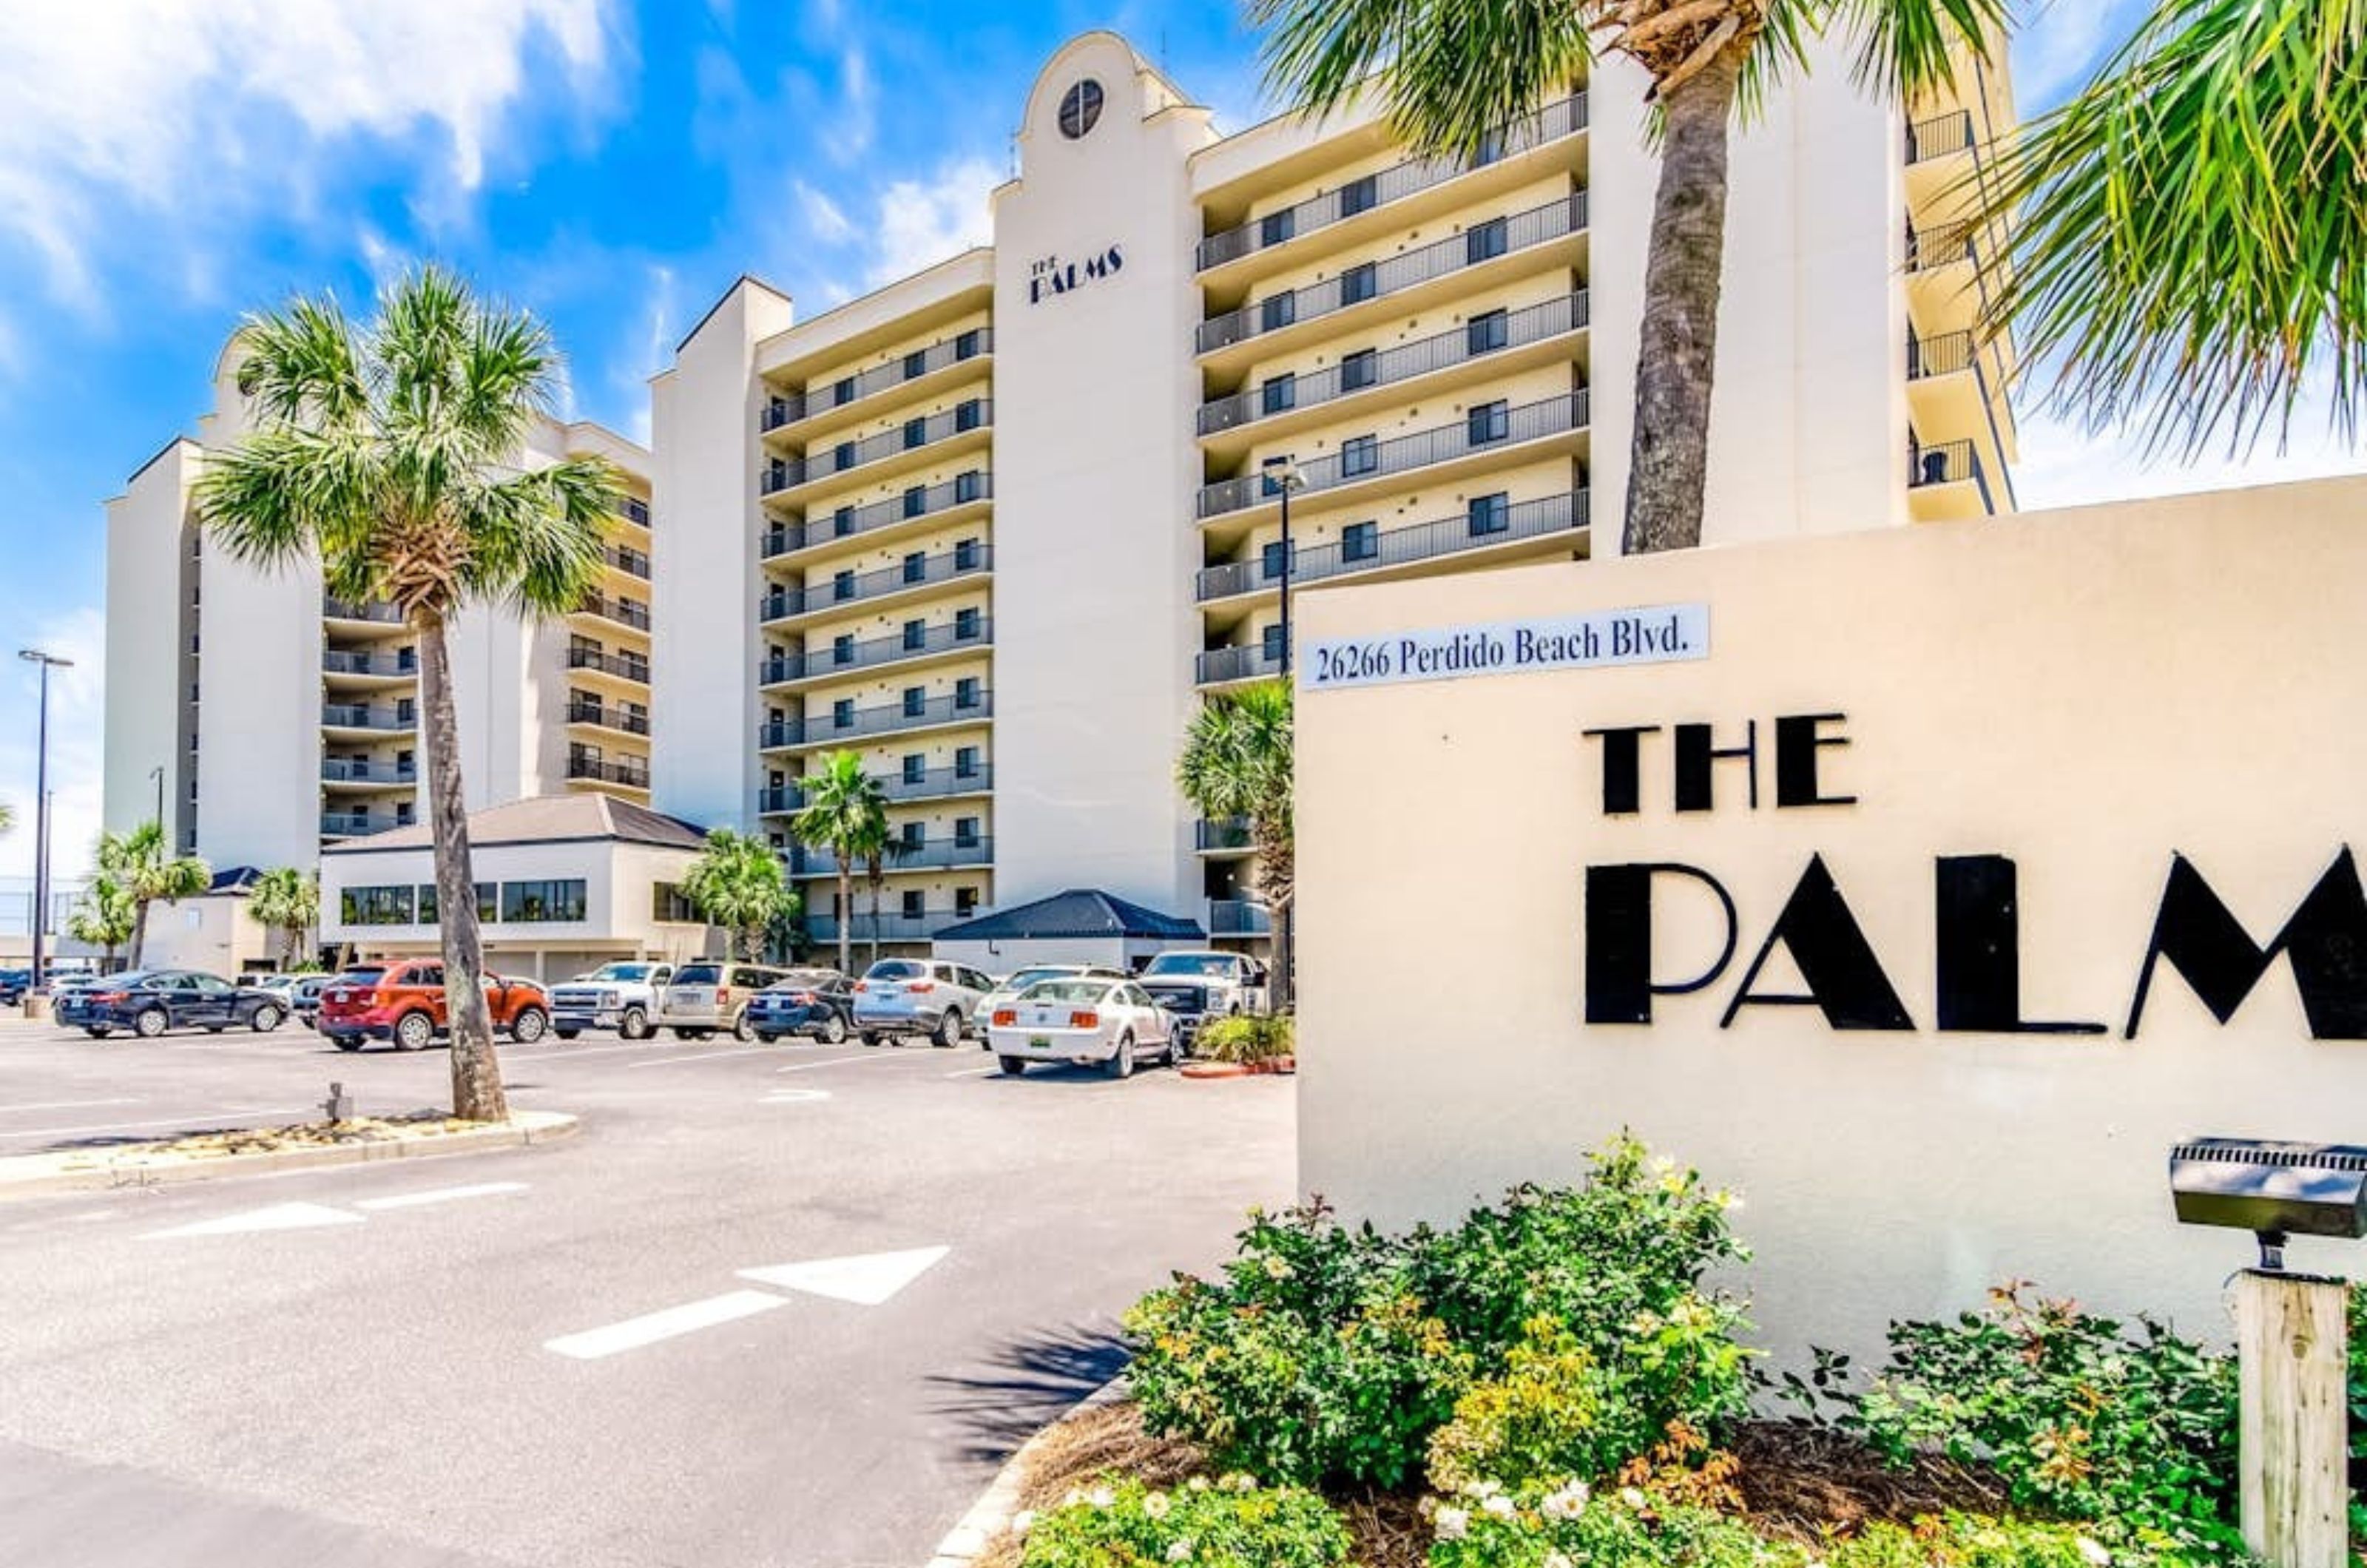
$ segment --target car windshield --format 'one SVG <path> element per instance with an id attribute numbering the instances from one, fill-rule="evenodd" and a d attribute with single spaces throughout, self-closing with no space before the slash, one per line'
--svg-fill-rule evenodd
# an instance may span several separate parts
<path id="1" fill-rule="evenodd" d="M 1015 993 L 1027 990 L 1031 987 L 1044 981 L 1074 976 L 1076 972 L 1070 968 L 1056 965 L 1040 965 L 1023 969 L 1014 973 L 1001 984 L 1000 989 Z"/>
<path id="2" fill-rule="evenodd" d="M 1144 973 L 1144 977 L 1230 977 L 1234 972 L 1234 960 L 1221 954 L 1163 954 L 1155 958 Z"/>
<path id="3" fill-rule="evenodd" d="M 837 977 L 834 971 L 792 971 L 765 988 L 776 991 L 803 991 L 828 987 Z"/>
<path id="4" fill-rule="evenodd" d="M 713 964 L 696 964 L 685 966 L 676 972 L 674 979 L 675 984 L 692 986 L 718 984 L 720 976 L 720 965 Z"/>
<path id="5" fill-rule="evenodd" d="M 346 971 L 337 977 L 337 983 L 363 986 L 375 986 L 383 976 L 385 971 L 381 968 L 357 968 Z"/>
<path id="6" fill-rule="evenodd" d="M 119 974 L 109 977 L 108 982 L 110 986 L 124 988 L 132 988 L 153 982 L 161 977 L 162 972 L 132 971 Z"/>
<path id="7" fill-rule="evenodd" d="M 1025 992 L 1022 999 L 1034 1002 L 1076 1003 L 1095 1003 L 1104 999 L 1112 986 L 1109 981 L 1073 978 L 1043 981 L 1033 986 Z"/>
<path id="8" fill-rule="evenodd" d="M 928 972 L 925 965 L 916 962 L 898 960 L 881 960 L 871 966 L 866 973 L 866 979 L 911 979 L 925 977 Z"/>
<path id="9" fill-rule="evenodd" d="M 654 968 L 653 964 L 634 963 L 630 964 L 612 964 L 604 965 L 583 977 L 585 981 L 595 982 L 605 981 L 632 983 L 641 981 L 649 977 Z"/>

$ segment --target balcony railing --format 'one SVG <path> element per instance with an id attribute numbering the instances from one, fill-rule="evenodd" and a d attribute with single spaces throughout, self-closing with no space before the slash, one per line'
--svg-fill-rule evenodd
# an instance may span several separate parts
<path id="1" fill-rule="evenodd" d="M 578 606 L 581 613 L 596 616 L 645 631 L 651 627 L 651 613 L 647 604 L 639 602 L 609 597 L 595 593 L 586 595 Z"/>
<path id="2" fill-rule="evenodd" d="M 918 637 L 903 635 L 861 641 L 845 641 L 771 657 L 759 663 L 760 682 L 767 684 L 879 666 L 957 649 L 991 646 L 991 623 L 981 615 L 973 621 L 957 620 L 924 627 Z"/>
<path id="3" fill-rule="evenodd" d="M 768 559 L 821 544 L 857 536 L 901 522 L 930 516 L 964 505 L 991 499 L 991 476 L 984 470 L 969 470 L 946 482 L 923 488 L 916 486 L 895 498 L 861 506 L 842 506 L 827 515 L 774 526 L 762 536 L 762 555 Z"/>
<path id="4" fill-rule="evenodd" d="M 947 724 L 982 720 L 991 716 L 991 693 L 981 689 L 966 695 L 957 694 L 841 713 L 833 710 L 795 718 L 771 721 L 760 728 L 760 746 L 775 748 L 818 743 L 862 736 L 886 734 Z"/>
<path id="5" fill-rule="evenodd" d="M 323 760 L 322 776 L 324 782 L 402 785 L 416 784 L 419 776 L 416 764 L 406 765 L 364 759 L 347 759 L 330 757 Z"/>
<path id="6" fill-rule="evenodd" d="M 1266 297 L 1198 325 L 1195 337 L 1198 353 L 1206 354 L 1372 299 L 1382 299 L 1432 280 L 1553 241 L 1587 227 L 1588 193 L 1580 191 L 1547 205 L 1468 226 L 1461 232 L 1406 253 L 1345 268 L 1333 278 Z"/>
<path id="7" fill-rule="evenodd" d="M 866 912 L 855 912 L 847 922 L 850 940 L 858 943 L 875 940 L 882 942 L 920 942 L 928 940 L 943 928 L 971 918 L 975 911 L 941 909 L 926 910 L 917 916 L 885 910 L 876 917 Z M 840 922 L 836 917 L 812 914 L 805 920 L 809 941 L 817 945 L 832 944 L 838 940 Z"/>
<path id="8" fill-rule="evenodd" d="M 1906 126 L 1906 163 L 1909 165 L 1976 148 L 1973 117 L 1969 111 L 1958 110 Z"/>
<path id="9" fill-rule="evenodd" d="M 1582 290 L 1506 314 L 1477 319 L 1461 327 L 1394 348 L 1351 359 L 1330 368 L 1302 376 L 1271 378 L 1257 387 L 1202 405 L 1197 415 L 1197 433 L 1205 437 L 1299 408 L 1318 406 L 1370 388 L 1385 387 L 1572 332 L 1589 324 L 1589 295 Z"/>
<path id="10" fill-rule="evenodd" d="M 413 825 L 414 819 L 390 815 L 353 812 L 349 813 L 324 813 L 321 818 L 321 831 L 323 836 L 365 836 Z"/>
<path id="11" fill-rule="evenodd" d="M 384 603 L 357 604 L 324 595 L 323 603 L 323 614 L 327 618 L 364 621 L 387 625 L 401 625 L 404 623 L 404 614 L 394 604 Z"/>
<path id="12" fill-rule="evenodd" d="M 1910 444 L 1908 485 L 1910 489 L 1925 489 L 1968 482 L 1977 486 L 1986 512 L 1994 512 L 1987 477 L 1977 452 L 1970 439 L 1932 445 Z"/>
<path id="13" fill-rule="evenodd" d="M 1307 494 L 1455 460 L 1466 456 L 1585 429 L 1590 420 L 1589 392 L 1582 388 L 1576 392 L 1508 409 L 1488 404 L 1471 409 L 1461 421 L 1359 447 L 1348 445 L 1331 456 L 1297 466 Z M 1197 516 L 1204 521 L 1258 505 L 1278 492 L 1265 473 L 1252 472 L 1204 487 L 1198 495 Z"/>
<path id="14" fill-rule="evenodd" d="M 912 844 L 897 840 L 882 853 L 882 869 L 889 872 L 988 865 L 992 863 L 991 836 L 980 834 L 966 839 L 948 837 Z M 792 857 L 792 874 L 800 876 L 831 876 L 838 874 L 838 855 L 825 848 L 798 848 Z M 858 857 L 856 869 L 861 872 L 862 863 Z"/>
<path id="15" fill-rule="evenodd" d="M 418 666 L 415 650 L 404 649 L 393 654 L 377 654 L 326 649 L 323 653 L 323 669 L 327 673 L 363 676 L 401 678 L 417 675 Z"/>
<path id="16" fill-rule="evenodd" d="M 1195 681 L 1204 685 L 1278 675 L 1280 671 L 1279 652 L 1262 642 L 1206 650 L 1195 656 Z"/>
<path id="17" fill-rule="evenodd" d="M 1910 338 L 1908 347 L 1908 377 L 1912 380 L 1958 373 L 1974 368 L 1977 347 L 1974 335 L 1969 330 L 1921 338 Z"/>
<path id="18" fill-rule="evenodd" d="M 1271 914 L 1266 906 L 1256 901 L 1239 899 L 1211 899 L 1209 907 L 1209 930 L 1212 936 L 1228 937 L 1267 936 L 1272 934 Z"/>
<path id="19" fill-rule="evenodd" d="M 1250 824 L 1246 818 L 1236 817 L 1221 819 L 1201 819 L 1195 823 L 1195 848 L 1202 852 L 1246 850 L 1251 846 Z"/>
<path id="20" fill-rule="evenodd" d="M 991 562 L 991 547 L 980 544 L 931 556 L 915 555 L 896 565 L 866 573 L 845 573 L 798 588 L 776 586 L 759 600 L 761 618 L 769 622 L 840 604 L 853 604 L 987 571 Z"/>
<path id="21" fill-rule="evenodd" d="M 1909 227 L 1906 236 L 1906 264 L 1908 271 L 1926 271 L 1961 262 L 1977 262 L 1978 253 L 1975 226 L 1970 223 L 1957 223 L 1919 231 Z"/>
<path id="22" fill-rule="evenodd" d="M 767 432 L 823 413 L 991 351 L 992 331 L 980 326 L 853 376 L 810 386 L 798 392 L 772 398 L 759 417 L 761 429 Z"/>
<path id="23" fill-rule="evenodd" d="M 648 714 L 596 703 L 571 701 L 567 707 L 567 722 L 595 726 L 639 736 L 648 736 L 651 730 Z"/>
<path id="24" fill-rule="evenodd" d="M 844 442 L 795 457 L 773 459 L 764 470 L 759 491 L 766 495 L 860 468 L 895 455 L 946 441 L 960 434 L 988 428 L 991 423 L 991 400 L 970 399 L 946 412 L 923 418 L 918 417 L 862 440 Z"/>
<path id="25" fill-rule="evenodd" d="M 415 709 L 406 702 L 391 708 L 356 704 L 323 704 L 323 721 L 324 726 L 398 732 L 414 729 L 416 726 Z"/>
<path id="26" fill-rule="evenodd" d="M 645 528 L 651 526 L 651 513 L 648 503 L 638 499 L 628 497 L 617 509 L 621 514 L 630 521 Z"/>
<path id="27" fill-rule="evenodd" d="M 1574 134 L 1588 124 L 1588 99 L 1583 92 L 1553 103 L 1493 135 L 1477 157 L 1409 160 L 1201 241 L 1196 249 L 1196 267 L 1203 271 L 1310 233 L 1553 140 Z"/>
<path id="28" fill-rule="evenodd" d="M 651 559 L 646 553 L 625 547 L 609 546 L 602 548 L 599 554 L 604 562 L 631 576 L 646 581 L 651 578 Z"/>
<path id="29" fill-rule="evenodd" d="M 605 653 L 595 649 L 570 648 L 566 663 L 569 669 L 595 671 L 646 684 L 650 680 L 650 666 L 647 659 L 640 656 Z"/>
<path id="30" fill-rule="evenodd" d="M 1581 491 L 1521 502 L 1493 512 L 1465 513 L 1317 546 L 1293 547 L 1289 578 L 1295 586 L 1354 572 L 1401 565 L 1587 526 L 1590 513 L 1589 493 Z M 1265 589 L 1281 581 L 1280 561 L 1262 552 L 1256 558 L 1206 567 L 1197 575 L 1195 598 L 1204 603 Z"/>
<path id="31" fill-rule="evenodd" d="M 991 765 L 981 763 L 965 769 L 958 765 L 923 770 L 914 773 L 874 774 L 886 799 L 891 803 L 988 793 L 991 788 Z M 806 803 L 801 785 L 793 784 L 768 787 L 759 792 L 759 813 L 779 815 L 800 811 Z M 785 739 L 775 744 L 790 744 Z"/>
<path id="32" fill-rule="evenodd" d="M 635 761 L 608 761 L 600 758 L 581 754 L 571 754 L 567 760 L 566 775 L 569 779 L 610 784 L 643 790 L 650 787 L 650 775 L 646 762 Z"/>

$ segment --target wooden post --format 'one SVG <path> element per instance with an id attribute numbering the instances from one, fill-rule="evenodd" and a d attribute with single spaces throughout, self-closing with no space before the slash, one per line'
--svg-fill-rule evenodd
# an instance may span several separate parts
<path id="1" fill-rule="evenodd" d="M 2237 1324 L 2240 1367 L 2239 1464 L 2242 1532 L 2249 1548 L 2271 1568 L 2347 1568 L 2347 1288 L 2342 1282 L 2301 1275 L 2245 1270 L 2237 1280 Z"/>

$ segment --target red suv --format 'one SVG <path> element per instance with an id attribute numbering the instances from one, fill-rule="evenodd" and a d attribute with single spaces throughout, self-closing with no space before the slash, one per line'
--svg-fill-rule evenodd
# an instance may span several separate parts
<path id="1" fill-rule="evenodd" d="M 420 1051 L 447 1031 L 443 964 L 441 960 L 410 960 L 347 970 L 323 991 L 316 1028 L 344 1051 L 357 1051 L 369 1039 L 390 1039 L 398 1050 Z M 549 1025 L 549 998 L 542 987 L 531 980 L 487 975 L 483 981 L 493 1025 L 518 1043 L 533 1043 L 545 1036 Z"/>

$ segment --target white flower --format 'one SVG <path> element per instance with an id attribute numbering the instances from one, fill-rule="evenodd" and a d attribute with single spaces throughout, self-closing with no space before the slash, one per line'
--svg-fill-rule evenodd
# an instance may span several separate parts
<path id="1" fill-rule="evenodd" d="M 1568 1519 L 1576 1517 L 1583 1512 L 1591 1494 L 1583 1483 L 1572 1482 L 1544 1498 L 1540 1505 L 1541 1510 L 1550 1518 Z"/>
<path id="2" fill-rule="evenodd" d="M 1540 1568 L 1575 1568 L 1572 1561 L 1567 1554 L 1557 1551 L 1548 1552 Z"/>
<path id="3" fill-rule="evenodd" d="M 1064 1495 L 1061 1505 L 1064 1507 L 1073 1507 L 1083 1502 L 1084 1493 L 1081 1487 L 1071 1486 Z"/>
<path id="4" fill-rule="evenodd" d="M 1146 1496 L 1143 1503 L 1143 1511 L 1148 1517 L 1154 1519 L 1163 1518 L 1170 1511 L 1172 1504 L 1166 1494 L 1154 1492 Z"/>
<path id="5" fill-rule="evenodd" d="M 1625 1487 L 1620 1493 L 1620 1501 L 1632 1509 L 1642 1511 L 1648 1506 L 1648 1501 L 1642 1490 L 1633 1487 Z M 1813 1568 L 1823 1568 L 1822 1563 L 1813 1565 Z"/>
<path id="6" fill-rule="evenodd" d="M 2083 1558 L 2096 1568 L 2105 1568 L 2112 1562 L 2112 1554 L 2103 1545 L 2090 1538 L 2081 1537 L 2077 1540 L 2077 1547 Z"/>
<path id="7" fill-rule="evenodd" d="M 1263 1269 L 1269 1278 L 1277 1280 L 1292 1278 L 1294 1271 L 1290 1264 L 1283 1258 L 1269 1255 L 1263 1261 Z"/>
<path id="8" fill-rule="evenodd" d="M 1195 1493 L 1204 1493 L 1209 1490 L 1210 1483 L 1205 1475 L 1194 1475 L 1186 1482 L 1186 1489 Z"/>
<path id="9" fill-rule="evenodd" d="M 1501 1483 L 1486 1479 L 1475 1479 L 1466 1483 L 1462 1489 L 1465 1494 L 1476 1499 L 1486 1499 L 1502 1491 Z"/>
<path id="10" fill-rule="evenodd" d="M 1086 1494 L 1085 1500 L 1093 1506 L 1098 1509 L 1106 1509 L 1113 1506 L 1116 1500 L 1114 1490 L 1105 1484 L 1095 1487 Z"/>
<path id="11" fill-rule="evenodd" d="M 1483 1511 L 1499 1518 L 1511 1518 L 1515 1516 L 1516 1508 L 1512 1499 L 1500 1494 L 1487 1498 L 1482 1506 Z"/>
<path id="12" fill-rule="evenodd" d="M 1441 1540 L 1461 1540 L 1467 1534 L 1469 1522 L 1468 1511 L 1458 1507 L 1445 1506 L 1438 1509 L 1434 1517 L 1435 1533 Z"/>
<path id="13" fill-rule="evenodd" d="M 1190 1559 L 1195 1549 L 1195 1542 L 1189 1538 L 1178 1540 L 1172 1543 L 1166 1551 L 1166 1561 L 1172 1563 L 1183 1563 Z"/>
<path id="14" fill-rule="evenodd" d="M 1219 1489 L 1241 1493 L 1255 1491 L 1257 1484 L 1255 1478 L 1244 1472 L 1236 1472 L 1228 1474 L 1217 1483 Z"/>
<path id="15" fill-rule="evenodd" d="M 1023 1510 L 1013 1517 L 1010 1523 L 1010 1529 L 1014 1536 L 1025 1537 L 1032 1528 L 1036 1517 L 1033 1510 Z"/>

